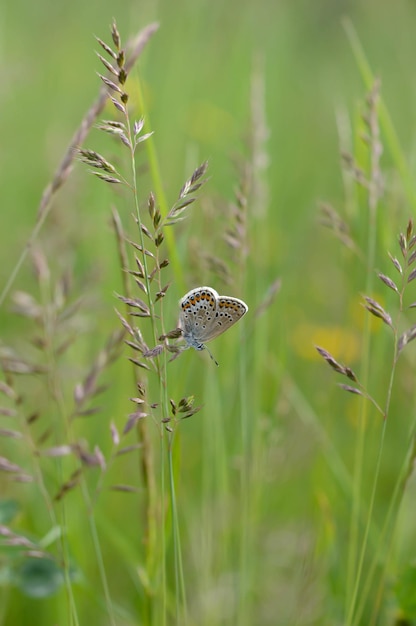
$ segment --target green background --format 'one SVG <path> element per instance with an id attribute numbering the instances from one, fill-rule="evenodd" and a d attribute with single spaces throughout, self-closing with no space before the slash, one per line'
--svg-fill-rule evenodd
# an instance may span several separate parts
<path id="1" fill-rule="evenodd" d="M 0 283 L 7 283 L 34 227 L 40 197 L 100 85 L 94 34 L 110 43 L 109 27 L 114 16 L 124 42 L 153 20 L 161 24 L 130 76 L 132 104 L 136 104 L 140 77 L 166 199 L 172 205 L 184 181 L 202 161 L 209 159 L 209 178 L 187 220 L 174 230 L 181 275 L 168 268 L 165 278 L 173 283 L 164 302 L 167 328 L 177 324 L 177 300 L 192 287 L 207 284 L 246 301 L 250 310 L 239 331 L 235 328 L 210 346 L 220 366 L 217 370 L 206 353 L 187 352 L 169 366 L 170 393 L 176 398 L 193 394 L 202 411 L 182 424 L 176 446 L 177 495 L 190 624 L 242 624 L 241 611 L 247 609 L 246 624 L 345 624 L 345 588 L 359 400 L 336 387 L 336 377 L 314 351 L 314 344 L 322 345 L 340 361 L 360 372 L 366 315 L 359 301 L 374 269 L 395 276 L 386 251 L 398 256 L 397 236 L 414 212 L 415 10 L 414 2 L 242 1 L 81 2 L 55 3 L 3 2 L 0 29 L 0 191 Z M 83 296 L 76 340 L 58 370 L 64 383 L 64 403 L 70 412 L 74 385 L 82 379 L 111 331 L 118 328 L 115 293 L 123 290 L 109 211 L 115 203 L 132 238 L 136 237 L 131 205 L 122 193 L 88 176 L 85 167 L 76 162 L 70 178 L 54 199 L 53 206 L 37 240 L 55 279 L 68 271 L 72 276 L 72 300 Z M 365 251 L 370 231 L 364 191 L 356 189 L 341 167 L 340 150 L 352 151 L 365 170 L 369 162 L 360 138 L 368 84 L 351 43 L 351 28 L 356 32 L 375 76 L 381 79 L 381 95 L 397 135 L 397 146 L 382 122 L 384 196 L 376 217 L 374 268 L 356 259 L 320 223 L 319 202 L 328 200 L 349 222 L 356 245 Z M 103 555 L 118 624 L 139 624 L 143 597 L 140 497 L 117 493 L 100 497 L 95 510 Z M 228 286 L 204 265 L 200 255 L 211 254 L 228 261 L 230 255 L 222 238 L 229 224 L 228 208 L 240 180 L 238 164 L 249 158 L 253 125 L 253 101 L 266 121 L 267 139 L 262 147 L 267 157 L 259 194 L 248 199 L 247 216 L 249 251 L 243 270 L 230 262 L 232 281 Z M 414 346 L 410 346 L 398 368 L 381 467 L 370 546 L 374 548 L 410 439 L 414 417 Z M 108 624 L 85 507 L 79 494 L 69 494 L 67 506 L 69 540 L 80 623 Z M 410 477 L 404 494 L 393 556 L 388 565 L 379 624 L 393 624 L 401 609 L 411 625 L 416 616 L 413 606 L 414 488 Z M 36 601 L 18 587 L 24 577 L 6 549 L 1 553 L 3 608 L 0 612 L 4 624 L 35 623 L 46 625 L 71 623 L 63 590 Z M 121 431 L 135 394 L 126 352 L 103 377 L 109 388 L 100 399 L 100 413 L 76 424 L 76 435 L 110 453 L 109 421 L 114 420 Z M 0 484 L 5 499 L 18 501 L 18 512 L 5 521 L 17 532 L 39 538 L 47 536 L 51 523 L 34 489 L 14 484 L 2 473 Z M 376 322 L 372 327 L 368 390 L 383 405 L 391 368 L 393 343 L 387 328 Z M 39 358 L 32 344 L 33 324 L 15 314 L 10 296 L 0 310 L 1 346 L 10 345 L 31 361 Z M 362 482 L 363 502 L 369 502 L 382 425 L 380 416 L 369 410 Z M 39 410 L 54 424 L 53 403 L 42 377 L 19 380 L 27 414 Z M 248 567 L 250 586 L 243 602 L 235 593 L 242 528 L 249 529 Z M 31 262 L 25 261 L 12 286 L 42 300 Z M 140 483 L 140 456 L 115 467 L 110 482 Z M 240 506 L 242 449 L 253 451 L 252 473 L 248 483 L 249 513 Z M 94 128 L 84 145 L 120 161 L 120 148 Z M 143 149 L 139 158 L 139 195 L 142 208 L 154 186 Z M 379 283 L 371 294 L 391 312 L 398 306 L 395 296 Z M 30 453 L 20 443 L 6 441 L 4 456 L 22 463 Z M 261 317 L 255 315 L 275 279 L 283 281 L 277 297 Z M 59 481 L 52 464 L 43 468 L 51 494 Z M 242 405 L 249 416 L 248 432 L 241 429 Z M 375 589 L 368 601 L 368 616 L 377 603 Z M 168 583 L 173 590 L 172 565 L 168 565 Z M 62 425 L 58 425 L 56 443 L 62 442 Z M 16 427 L 4 417 L 4 428 Z M 103 117 L 114 115 L 110 106 Z"/>

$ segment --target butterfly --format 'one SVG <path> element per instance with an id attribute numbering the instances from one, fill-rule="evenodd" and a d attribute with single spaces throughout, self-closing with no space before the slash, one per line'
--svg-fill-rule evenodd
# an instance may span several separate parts
<path id="1" fill-rule="evenodd" d="M 180 301 L 179 327 L 188 347 L 192 347 L 197 350 L 207 349 L 214 362 L 218 365 L 205 343 L 220 335 L 233 325 L 247 313 L 248 307 L 242 300 L 228 296 L 220 296 L 212 287 L 202 286 L 189 291 Z"/>

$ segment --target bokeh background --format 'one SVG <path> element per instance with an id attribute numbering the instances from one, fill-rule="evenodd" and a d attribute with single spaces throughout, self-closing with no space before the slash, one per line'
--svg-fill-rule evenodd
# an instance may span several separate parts
<path id="1" fill-rule="evenodd" d="M 345 624 L 345 576 L 357 423 L 357 400 L 336 387 L 336 377 L 314 351 L 315 343 L 324 346 L 339 360 L 360 371 L 365 313 L 360 301 L 370 271 L 392 272 L 387 252 L 398 255 L 397 236 L 413 215 L 415 200 L 413 180 L 416 108 L 415 49 L 416 5 L 406 0 L 330 1 L 147 1 L 51 3 L 16 0 L 1 6 L 0 35 L 0 239 L 0 285 L 7 283 L 35 226 L 38 202 L 73 134 L 99 90 L 96 35 L 109 42 L 109 27 L 114 17 L 125 41 L 153 20 L 161 24 L 129 78 L 133 105 L 141 83 L 166 198 L 173 204 L 184 181 L 203 160 L 209 160 L 209 178 L 187 220 L 175 231 L 182 276 L 166 275 L 173 282 L 165 306 L 168 326 L 175 327 L 178 300 L 186 290 L 203 283 L 244 299 L 251 309 L 239 334 L 237 328 L 211 345 L 220 366 L 217 371 L 207 355 L 188 352 L 169 366 L 172 396 L 194 395 L 204 409 L 182 426 L 178 446 L 178 502 L 188 589 L 189 624 Z M 110 332 L 118 326 L 114 293 L 122 289 L 110 209 L 116 203 L 133 238 L 132 208 L 120 192 L 88 176 L 85 168 L 77 162 L 36 239 L 55 275 L 70 271 L 74 298 L 84 296 L 78 339 L 60 373 L 68 382 L 66 401 Z M 351 41 L 354 32 L 374 73 L 381 81 L 381 97 L 396 134 L 397 144 L 382 124 L 384 194 L 377 216 L 375 266 L 368 268 L 321 225 L 319 203 L 329 201 L 351 225 L 353 239 L 365 253 L 369 227 L 363 190 L 356 192 L 341 165 L 340 150 L 349 151 L 369 163 L 360 139 L 366 96 L 371 85 Z M 100 499 L 96 510 L 118 625 L 139 623 L 143 579 L 139 576 L 141 547 L 138 502 L 123 494 Z M 249 252 L 243 268 L 230 262 L 232 281 L 227 285 L 200 260 L 206 252 L 227 260 L 231 257 L 222 237 L 230 219 L 226 208 L 234 199 L 243 161 L 251 162 L 250 137 L 264 123 L 267 130 L 259 196 L 248 199 L 247 216 Z M 411 345 L 398 372 L 376 506 L 380 528 L 407 449 L 414 419 L 414 359 Z M 388 590 L 377 624 L 392 624 L 401 611 L 414 624 L 412 561 L 415 555 L 411 479 L 402 507 L 394 567 L 388 567 Z M 81 516 L 74 500 L 68 504 L 80 623 L 108 624 L 96 582 L 97 565 L 90 555 L 87 515 Z M 79 426 L 79 436 L 108 449 L 110 419 L 122 425 L 134 394 L 126 354 L 103 376 L 110 387 L 103 396 L 101 413 Z M 70 623 L 61 592 L 35 600 L 11 580 L 7 550 L 2 557 L 3 624 L 32 623 L 34 610 L 39 624 Z M 250 583 L 244 603 L 235 593 L 242 510 L 235 491 L 240 483 L 241 445 L 253 453 L 255 464 L 249 487 L 251 513 L 242 526 L 249 529 Z M 391 367 L 393 341 L 381 323 L 371 326 L 370 392 L 383 404 Z M 19 502 L 13 528 L 41 537 L 48 533 L 47 518 L 31 492 L 0 479 L 5 499 Z M 1 342 L 31 357 L 31 324 L 14 313 L 10 296 L 0 311 Z M 382 426 L 380 417 L 369 411 L 369 442 L 363 474 L 363 494 L 370 494 Z M 19 270 L 12 288 L 40 296 L 29 257 Z M 94 128 L 84 145 L 119 159 L 115 145 Z M 153 186 L 144 151 L 139 160 L 139 191 L 143 207 Z M 137 461 L 114 470 L 119 482 L 139 481 Z M 281 290 L 262 316 L 255 315 L 270 286 L 280 277 Z M 45 405 L 43 384 L 28 382 L 34 409 L 53 410 Z M 379 285 L 373 295 L 394 309 L 395 297 Z M 245 409 L 252 419 L 245 444 L 240 418 Z M 409 592 L 396 593 L 399 578 L 404 575 Z M 5 456 L 24 455 L 12 447 Z M 245 385 L 240 390 L 242 359 Z M 377 592 L 368 600 L 370 614 Z"/>

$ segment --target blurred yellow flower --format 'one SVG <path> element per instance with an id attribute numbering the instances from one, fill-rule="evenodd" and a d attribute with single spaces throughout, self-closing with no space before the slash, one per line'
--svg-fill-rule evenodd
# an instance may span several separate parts
<path id="1" fill-rule="evenodd" d="M 338 326 L 321 325 L 305 323 L 298 326 L 292 336 L 292 342 L 297 353 L 303 358 L 310 360 L 322 360 L 315 348 L 315 344 L 321 346 L 327 350 L 336 358 L 347 363 L 349 365 L 359 358 L 360 354 L 360 334 L 355 330 L 351 330 Z"/>

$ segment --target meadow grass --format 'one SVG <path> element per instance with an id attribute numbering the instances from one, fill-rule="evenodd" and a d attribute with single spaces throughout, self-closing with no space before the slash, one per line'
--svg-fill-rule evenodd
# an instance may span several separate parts
<path id="1" fill-rule="evenodd" d="M 267 70 L 264 57 L 257 53 L 250 69 L 249 112 L 244 138 L 233 153 L 232 193 L 225 198 L 211 190 L 216 168 L 189 152 L 186 178 L 166 185 L 149 96 L 133 65 L 146 46 L 155 46 L 156 23 L 149 26 L 126 48 L 115 22 L 108 38 L 97 38 L 100 94 L 81 124 L 43 195 L 33 230 L 6 279 L 1 297 L 2 318 L 8 331 L 0 347 L 2 375 L 0 481 L 1 581 L 0 622 L 6 624 L 239 624 L 352 624 L 415 624 L 413 466 L 414 462 L 413 321 L 416 239 L 410 207 L 414 201 L 411 176 L 383 96 L 383 84 L 373 76 L 351 22 L 344 27 L 367 88 L 352 117 L 339 107 L 337 116 L 344 195 L 337 203 L 321 202 L 321 221 L 334 237 L 311 236 L 311 221 L 289 207 L 291 229 L 284 230 L 286 215 L 276 208 L 270 173 L 275 168 L 267 105 Z M 218 369 L 205 351 L 186 350 L 178 325 L 178 299 L 193 287 L 206 284 L 247 301 L 250 310 L 243 320 L 209 346 L 219 363 Z M 53 213 L 66 196 L 84 209 L 82 214 Z M 70 187 L 75 163 L 79 181 L 95 177 L 90 186 L 80 181 L 81 199 Z M 84 228 L 88 263 L 98 263 L 87 271 L 72 250 L 83 256 Z M 91 201 L 101 208 L 91 216 L 91 232 L 86 208 Z M 383 167 L 386 152 L 395 177 Z M 340 389 L 324 362 L 341 378 Z M 329 318 L 333 313 L 343 321 L 331 327 Z"/>

